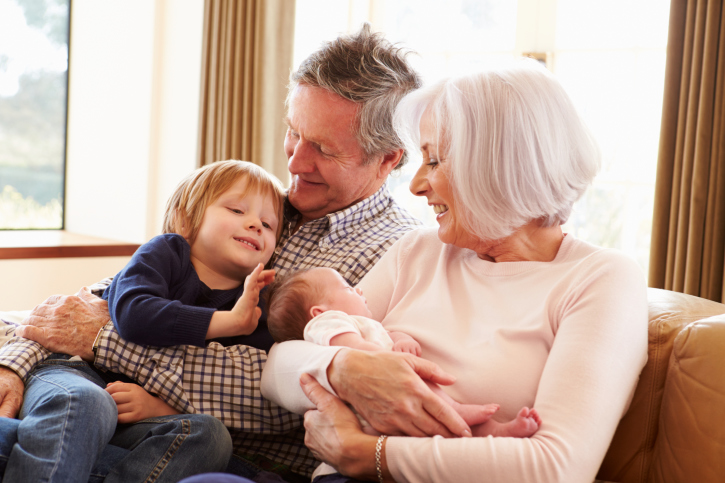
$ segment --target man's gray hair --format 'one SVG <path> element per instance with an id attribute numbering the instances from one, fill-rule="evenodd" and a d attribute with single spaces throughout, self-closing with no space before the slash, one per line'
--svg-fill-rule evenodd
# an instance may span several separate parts
<path id="1" fill-rule="evenodd" d="M 357 33 L 350 35 L 343 35 L 332 41 L 328 42 L 302 62 L 298 69 L 291 74 L 287 101 L 298 84 L 302 84 L 325 89 L 359 105 L 354 131 L 355 136 L 365 155 L 364 162 L 369 163 L 375 157 L 393 152 L 404 147 L 392 124 L 393 113 L 398 102 L 409 92 L 421 86 L 421 79 L 405 59 L 409 52 L 388 42 L 382 34 L 372 32 L 369 24 L 365 23 Z M 396 170 L 408 161 L 405 151 Z"/>

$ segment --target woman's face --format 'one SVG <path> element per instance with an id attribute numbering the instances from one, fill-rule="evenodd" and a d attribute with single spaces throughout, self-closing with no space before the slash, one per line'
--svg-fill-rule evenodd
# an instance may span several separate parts
<path id="1" fill-rule="evenodd" d="M 446 153 L 446 145 L 438 145 L 440 137 L 443 144 L 442 137 L 436 132 L 433 117 L 427 110 L 421 119 L 420 128 L 420 140 L 423 157 L 422 164 L 410 183 L 410 191 L 417 196 L 425 196 L 436 214 L 436 219 L 439 225 L 438 236 L 443 243 L 450 244 L 463 248 L 475 249 L 480 248 L 480 240 L 463 229 L 459 222 L 461 214 L 457 211 L 452 187 L 450 181 L 450 159 L 442 159 L 439 153 Z"/>

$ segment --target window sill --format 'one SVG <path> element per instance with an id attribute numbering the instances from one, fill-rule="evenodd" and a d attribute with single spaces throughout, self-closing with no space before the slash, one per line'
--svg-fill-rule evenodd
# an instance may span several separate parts
<path id="1" fill-rule="evenodd" d="M 135 252 L 139 245 L 83 235 L 75 234 L 60 230 L 31 230 L 19 231 L 0 231 L 0 259 L 27 259 L 50 258 L 95 257 L 130 256 Z"/>

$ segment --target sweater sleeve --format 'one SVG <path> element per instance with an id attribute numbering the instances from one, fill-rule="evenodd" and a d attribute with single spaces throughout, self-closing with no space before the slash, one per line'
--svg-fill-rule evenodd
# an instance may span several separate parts
<path id="1" fill-rule="evenodd" d="M 195 273 L 191 265 L 188 244 L 180 235 L 162 235 L 154 238 L 139 248 L 127 265 L 113 280 L 112 285 L 103 293 L 109 304 L 109 312 L 117 330 L 124 339 L 137 344 L 159 346 L 187 345 L 204 346 L 209 324 L 215 308 L 191 306 L 195 284 L 189 280 Z M 190 300 L 181 301 L 184 297 Z"/>
<path id="2" fill-rule="evenodd" d="M 561 315 L 554 340 L 541 377 L 534 406 L 544 420 L 538 432 L 530 438 L 497 438 L 491 437 L 462 439 L 390 437 L 386 447 L 387 464 L 397 482 L 424 482 L 445 481 L 478 482 L 484 474 L 486 482 L 584 482 L 593 481 L 618 424 L 626 409 L 637 382 L 639 374 L 646 361 L 647 347 L 647 315 L 646 288 L 641 270 L 630 260 L 618 255 L 583 269 L 581 278 L 568 285 L 573 289 L 566 294 L 555 309 Z"/>

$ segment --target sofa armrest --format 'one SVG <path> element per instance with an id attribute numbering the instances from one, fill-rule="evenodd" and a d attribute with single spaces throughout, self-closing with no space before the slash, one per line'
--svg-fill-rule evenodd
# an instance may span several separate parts
<path id="1" fill-rule="evenodd" d="M 603 480 L 627 483 L 635 483 L 655 481 L 677 481 L 675 480 L 652 480 L 648 479 L 656 444 L 660 444 L 660 414 L 666 384 L 669 380 L 670 362 L 676 338 L 690 324 L 716 315 L 725 314 L 725 305 L 686 294 L 650 288 L 648 292 L 649 314 L 649 334 L 648 361 L 642 372 L 629 409 L 620 422 L 597 477 Z M 725 338 L 718 333 L 718 339 L 713 342 L 719 346 L 725 362 Z M 718 367 L 723 368 L 725 364 L 720 363 Z M 671 391 L 678 390 L 676 385 Z M 699 481 L 693 479 L 681 481 Z"/>
<path id="2" fill-rule="evenodd" d="M 658 430 L 650 471 L 649 480 L 659 482 L 723 482 L 725 468 L 725 315 L 710 318 L 690 324 L 678 334 L 669 363 L 667 379 L 665 384 Z"/>

